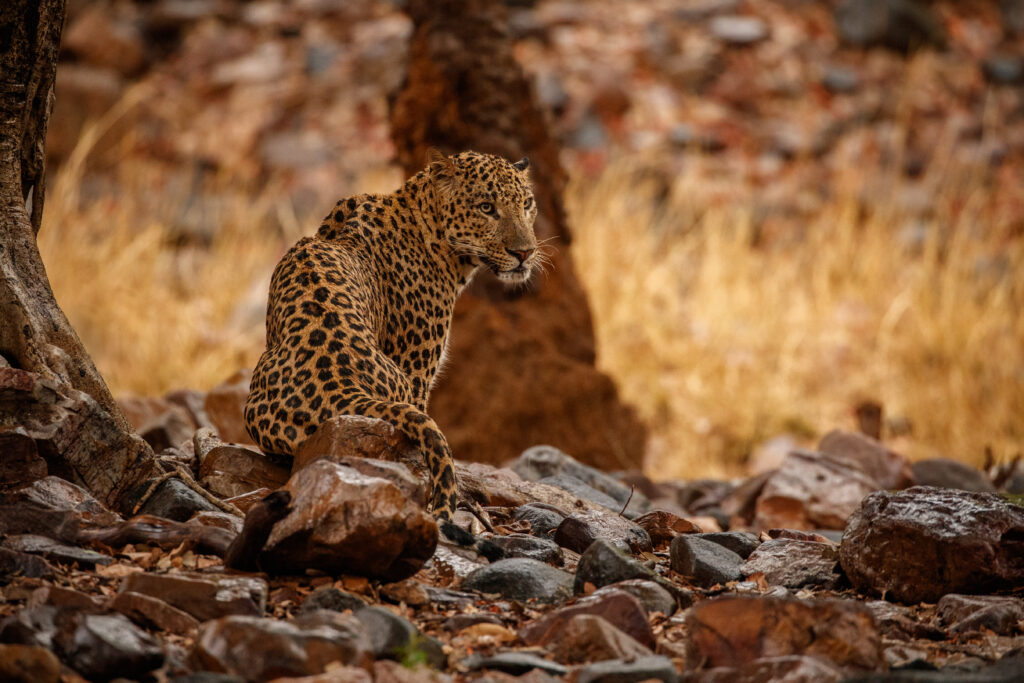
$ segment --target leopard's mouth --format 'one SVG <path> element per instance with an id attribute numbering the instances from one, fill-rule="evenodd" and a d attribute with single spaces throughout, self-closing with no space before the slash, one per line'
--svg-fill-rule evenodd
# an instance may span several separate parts
<path id="1" fill-rule="evenodd" d="M 524 264 L 522 264 L 512 269 L 494 271 L 498 278 L 503 282 L 513 284 L 520 284 L 526 282 L 530 275 L 532 269 Z"/>

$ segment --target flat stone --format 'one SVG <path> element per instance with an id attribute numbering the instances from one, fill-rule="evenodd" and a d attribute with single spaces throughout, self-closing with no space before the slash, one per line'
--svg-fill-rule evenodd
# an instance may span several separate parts
<path id="1" fill-rule="evenodd" d="M 613 583 L 594 592 L 592 596 L 601 596 L 606 595 L 612 591 L 622 591 L 636 598 L 648 614 L 661 613 L 670 616 L 676 612 L 678 604 L 676 597 L 660 584 L 652 580 L 636 579 L 630 579 Z"/>
<path id="2" fill-rule="evenodd" d="M 225 381 L 212 388 L 207 394 L 204 403 L 204 408 L 210 421 L 214 426 L 220 438 L 226 442 L 250 445 L 254 444 L 246 429 L 244 418 L 244 408 L 250 388 L 251 370 L 239 370 Z"/>
<path id="3" fill-rule="evenodd" d="M 523 625 L 519 631 L 519 636 L 528 646 L 547 645 L 561 637 L 567 624 L 573 617 L 583 614 L 600 616 L 645 646 L 652 649 L 657 645 L 645 610 L 637 599 L 625 591 L 609 590 L 601 594 L 595 594 L 548 613 Z"/>
<path id="4" fill-rule="evenodd" d="M 749 532 L 739 531 L 728 531 L 724 532 L 716 532 L 699 534 L 699 537 L 705 540 L 710 541 L 722 546 L 735 553 L 744 559 L 748 558 L 750 555 L 761 543 L 760 539 L 755 535 Z"/>
<path id="5" fill-rule="evenodd" d="M 496 593 L 507 599 L 523 601 L 533 599 L 543 602 L 559 602 L 572 595 L 573 575 L 539 561 L 526 558 L 511 558 L 501 560 L 475 570 L 464 579 L 461 587 L 465 590 L 472 590 L 484 593 Z"/>
<path id="6" fill-rule="evenodd" d="M 27 553 L 19 552 L 0 547 L 0 583 L 7 583 L 18 577 L 41 578 L 51 578 L 56 575 L 56 569 L 42 558 Z"/>
<path id="7" fill-rule="evenodd" d="M 517 521 L 525 521 L 531 524 L 531 534 L 543 538 L 549 538 L 565 518 L 566 514 L 548 505 L 539 503 L 528 503 L 513 509 L 512 518 Z"/>
<path id="8" fill-rule="evenodd" d="M 1024 585 L 1024 565 L 1019 561 L 1024 553 L 1024 508 L 1013 505 L 998 495 L 928 487 L 915 487 L 895 493 L 880 491 L 868 496 L 848 524 L 840 548 L 841 565 L 854 587 L 863 592 L 907 603 L 935 602 L 945 594 L 983 592 Z"/>
<path id="9" fill-rule="evenodd" d="M 678 536 L 672 543 L 670 549 L 670 561 L 672 570 L 685 576 L 696 585 L 706 587 L 738 580 L 742 577 L 741 567 L 743 560 L 739 555 L 718 544 L 696 536 Z"/>
<path id="10" fill-rule="evenodd" d="M 948 488 L 974 492 L 995 492 L 995 487 L 985 474 L 979 470 L 967 464 L 947 458 L 933 458 L 918 461 L 912 464 L 913 477 L 916 483 L 921 486 L 929 486 L 941 488 Z"/>
<path id="11" fill-rule="evenodd" d="M 54 476 L 47 476 L 13 492 L 3 495 L 0 499 L 4 504 L 15 506 L 29 505 L 42 510 L 73 513 L 81 525 L 88 527 L 96 526 L 101 527 L 110 526 L 123 521 L 118 514 L 110 510 L 83 488 L 64 479 Z M 7 528 L 6 533 L 18 533 L 20 532 Z M 0 529 L 4 525 L 0 520 Z"/>
<path id="12" fill-rule="evenodd" d="M 804 601 L 792 598 L 735 596 L 725 595 L 699 603 L 685 613 L 689 637 L 686 642 L 687 661 L 709 668 L 741 666 L 766 656 L 805 655 L 824 659 L 841 668 L 853 670 L 874 671 L 885 667 L 881 638 L 870 610 L 858 601 L 821 599 Z"/>
<path id="13" fill-rule="evenodd" d="M 193 668 L 215 672 L 239 675 L 251 681 L 268 680 L 285 676 L 308 676 L 323 673 L 332 662 L 369 668 L 374 660 L 372 647 L 359 622 L 352 616 L 325 610 L 298 617 L 291 622 L 244 616 L 230 616 L 206 622 L 201 627 L 190 657 Z"/>
<path id="14" fill-rule="evenodd" d="M 50 561 L 69 564 L 76 563 L 84 567 L 104 566 L 112 563 L 114 559 L 104 554 L 60 543 L 44 536 L 29 534 L 21 534 L 7 537 L 3 542 L 4 547 L 12 551 L 41 555 Z"/>
<path id="15" fill-rule="evenodd" d="M 880 442 L 862 433 L 848 432 L 833 430 L 825 435 L 819 443 L 818 450 L 833 460 L 844 462 L 872 478 L 879 489 L 902 489 L 914 484 L 914 477 L 910 464 L 905 457 L 887 448 Z"/>
<path id="16" fill-rule="evenodd" d="M 578 553 L 584 553 L 593 542 L 599 539 L 606 539 L 626 552 L 641 552 L 653 550 L 650 536 L 638 525 L 612 512 L 591 510 L 573 514 L 565 518 L 559 525 L 554 534 L 553 539 L 559 545 Z"/>
<path id="17" fill-rule="evenodd" d="M 162 482 L 140 509 L 139 513 L 182 522 L 187 521 L 197 513 L 218 511 L 221 509 L 188 486 L 185 482 L 175 476 Z"/>
<path id="18" fill-rule="evenodd" d="M 305 599 L 299 609 L 300 614 L 323 609 L 341 612 L 348 610 L 354 612 L 366 606 L 366 601 L 356 595 L 341 590 L 331 585 L 325 585 L 317 588 Z"/>
<path id="19" fill-rule="evenodd" d="M 58 607 L 70 607 L 88 611 L 100 611 L 102 607 L 102 601 L 89 595 L 73 589 L 52 585 L 47 585 L 39 588 L 32 592 L 27 603 L 29 607 L 40 605 L 52 605 Z"/>
<path id="20" fill-rule="evenodd" d="M 257 450 L 237 445 L 225 444 L 212 449 L 200 460 L 199 481 L 204 487 L 221 498 L 229 498 L 246 494 L 261 488 L 278 489 L 289 479 L 289 468 L 276 463 Z"/>
<path id="21" fill-rule="evenodd" d="M 564 562 L 564 555 L 562 550 L 555 541 L 526 534 L 518 534 L 500 535 L 494 534 L 486 537 L 488 541 L 501 549 L 506 557 L 521 557 L 533 559 L 555 566 L 561 566 Z"/>
<path id="22" fill-rule="evenodd" d="M 165 655 L 159 641 L 135 626 L 125 616 L 118 614 L 104 615 L 77 613 L 58 621 L 58 628 L 53 638 L 54 648 L 64 662 L 85 678 L 93 680 L 108 680 L 114 678 L 139 678 L 164 664 Z"/>
<path id="23" fill-rule="evenodd" d="M 741 567 L 742 574 L 748 577 L 756 573 L 762 573 L 769 585 L 778 585 L 793 589 L 807 587 L 834 588 L 840 578 L 838 567 L 838 549 L 831 544 L 780 538 L 762 543 L 748 558 Z"/>
<path id="24" fill-rule="evenodd" d="M 622 511 L 622 504 L 609 495 L 590 486 L 581 480 L 563 473 L 541 479 L 538 483 L 556 487 L 565 491 L 575 497 L 589 502 L 615 513 Z M 622 513 L 627 518 L 637 517 L 637 511 L 628 509 Z"/>
<path id="25" fill-rule="evenodd" d="M 351 468 L 325 460 L 317 460 L 292 476 L 285 488 L 292 495 L 291 512 L 275 525 L 261 555 L 261 566 L 283 573 L 303 573 L 308 569 L 318 569 L 330 574 L 348 573 L 378 578 L 388 581 L 398 581 L 414 574 L 433 556 L 438 541 L 438 528 L 433 518 L 388 480 L 364 475 Z"/>
<path id="26" fill-rule="evenodd" d="M 652 655 L 652 651 L 601 617 L 587 614 L 578 614 L 570 619 L 558 638 L 551 643 L 551 650 L 555 660 L 565 664 L 579 664 L 610 659 L 629 659 Z"/>
<path id="27" fill-rule="evenodd" d="M 362 416 L 336 416 L 320 424 L 315 432 L 300 445 L 295 455 L 292 472 L 297 472 L 316 460 L 322 458 L 341 463 L 347 458 L 356 458 L 387 461 L 396 463 L 421 460 L 417 449 L 409 441 L 407 437 L 390 423 L 380 419 Z"/>
<path id="28" fill-rule="evenodd" d="M 268 592 L 266 582 L 256 578 L 236 576 L 224 577 L 201 575 L 173 574 L 132 573 L 122 581 L 119 592 L 134 592 L 153 597 L 189 614 L 200 621 L 204 621 L 230 615 L 263 616 Z"/>
<path id="29" fill-rule="evenodd" d="M 607 660 L 590 664 L 579 670 L 576 679 L 576 683 L 639 683 L 645 681 L 661 681 L 665 683 L 675 683 L 680 679 L 674 664 L 670 658 L 660 655 L 653 655 L 640 658 L 624 660 Z"/>
<path id="30" fill-rule="evenodd" d="M 582 595 L 588 583 L 597 588 L 629 579 L 640 579 L 657 580 L 655 572 L 625 553 L 607 539 L 598 539 L 589 546 L 579 559 L 574 582 L 574 592 Z"/>
<path id="31" fill-rule="evenodd" d="M 373 652 L 377 659 L 391 659 L 400 661 L 414 649 L 417 655 L 423 657 L 424 663 L 433 668 L 441 668 L 448 662 L 439 641 L 421 633 L 417 627 L 408 620 L 382 606 L 368 606 L 355 611 L 355 617 L 361 624 L 372 646 Z"/>
<path id="32" fill-rule="evenodd" d="M 938 614 L 943 623 L 950 627 L 951 633 L 967 633 L 988 630 L 1000 635 L 1010 636 L 1021 631 L 1021 625 L 1024 621 L 1024 599 L 1007 596 L 977 596 L 953 594 L 947 594 L 940 599 L 937 605 Z"/>
<path id="33" fill-rule="evenodd" d="M 16 644 L 0 644 L 0 680 L 10 683 L 57 683 L 60 679 L 61 669 L 59 659 L 50 651 L 42 647 Z"/>
<path id="34" fill-rule="evenodd" d="M 163 601 L 153 597 L 130 591 L 124 591 L 117 594 L 110 604 L 110 608 L 126 616 L 142 626 L 153 628 L 181 635 L 187 635 L 199 628 L 199 621 L 187 613 L 170 605 Z"/>
<path id="35" fill-rule="evenodd" d="M 479 670 L 496 670 L 518 676 L 525 674 L 535 669 L 558 676 L 566 675 L 568 668 L 563 665 L 542 658 L 534 654 L 522 652 L 511 651 L 497 653 L 489 656 L 477 654 L 472 655 L 461 662 L 465 668 L 472 671 Z"/>

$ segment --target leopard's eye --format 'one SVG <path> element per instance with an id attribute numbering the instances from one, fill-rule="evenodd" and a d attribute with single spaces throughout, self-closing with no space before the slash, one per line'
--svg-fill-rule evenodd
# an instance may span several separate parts
<path id="1" fill-rule="evenodd" d="M 529 210 L 532 206 L 534 202 L 533 197 L 529 197 L 524 200 L 524 209 Z"/>
<path id="2" fill-rule="evenodd" d="M 478 207 L 484 214 L 492 214 L 495 212 L 495 208 L 493 204 L 489 202 L 484 202 L 479 204 L 478 203 Z"/>

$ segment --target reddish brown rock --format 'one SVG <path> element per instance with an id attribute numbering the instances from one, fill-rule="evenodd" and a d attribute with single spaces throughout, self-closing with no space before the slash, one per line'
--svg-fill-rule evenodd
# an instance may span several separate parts
<path id="1" fill-rule="evenodd" d="M 199 621 L 185 612 L 170 605 L 163 601 L 153 597 L 130 591 L 121 591 L 110 603 L 111 609 L 125 615 L 133 621 L 147 628 L 153 628 L 181 635 L 187 635 L 199 627 Z"/>
<path id="2" fill-rule="evenodd" d="M 39 455 L 35 440 L 20 427 L 0 432 L 0 486 L 0 490 L 15 489 L 43 478 L 47 476 L 48 470 L 45 460 Z"/>
<path id="3" fill-rule="evenodd" d="M 110 510 L 84 489 L 66 480 L 56 476 L 48 476 L 3 497 L 4 503 L 19 507 L 33 507 L 43 510 L 65 512 L 71 512 L 80 524 L 87 527 L 104 527 L 123 521 L 118 514 Z"/>
<path id="4" fill-rule="evenodd" d="M 570 515 L 559 524 L 552 539 L 561 546 L 579 553 L 585 552 L 593 542 L 599 539 L 607 540 L 621 549 L 630 552 L 640 552 L 653 550 L 651 538 L 643 528 L 613 512 L 595 509 Z"/>
<path id="5" fill-rule="evenodd" d="M 274 678 L 272 683 L 375 683 L 375 679 L 366 669 L 350 666 L 332 666 L 329 670 L 322 673 L 309 676 L 293 677 L 282 677 Z M 384 679 L 378 678 L 377 683 Z M 413 677 L 411 681 L 417 681 Z"/>
<path id="6" fill-rule="evenodd" d="M 796 655 L 786 655 L 755 660 L 736 668 L 716 668 L 703 671 L 691 679 L 692 683 L 837 683 L 845 678 L 841 671 L 818 658 Z"/>
<path id="7" fill-rule="evenodd" d="M 289 622 L 254 617 L 230 616 L 203 623 L 191 654 L 191 662 L 197 669 L 238 675 L 254 682 L 289 676 L 305 676 L 322 674 L 329 664 L 336 662 L 368 669 L 373 663 L 372 648 L 358 621 L 350 615 L 332 613 L 329 625 L 322 613 L 318 613 L 316 623 L 308 624 L 303 616 Z"/>
<path id="8" fill-rule="evenodd" d="M 578 664 L 611 659 L 630 659 L 654 654 L 651 650 L 601 617 L 587 614 L 578 614 L 570 619 L 558 638 L 551 645 L 551 650 L 556 661 L 567 664 Z"/>
<path id="9" fill-rule="evenodd" d="M 741 567 L 743 575 L 763 574 L 766 582 L 770 585 L 778 585 L 790 588 L 810 587 L 833 588 L 840 579 L 838 567 L 838 548 L 832 544 L 784 538 L 764 542 L 749 556 Z"/>
<path id="10" fill-rule="evenodd" d="M 405 461 L 420 462 L 422 457 L 405 436 L 389 423 L 379 419 L 360 416 L 338 416 L 320 424 L 316 431 L 300 445 L 295 455 L 292 472 L 297 472 L 318 458 L 327 458 L 337 462 L 346 457 L 353 456 L 398 462 Z"/>
<path id="11" fill-rule="evenodd" d="M 28 603 L 28 607 L 47 604 L 59 607 L 70 607 L 90 611 L 98 611 L 102 605 L 100 600 L 76 590 L 58 586 L 44 586 L 35 590 L 30 597 Z"/>
<path id="12" fill-rule="evenodd" d="M 14 644 L 0 644 L 0 680 L 11 683 L 57 683 L 60 679 L 61 671 L 60 660 L 49 650 L 42 647 Z"/>
<path id="13" fill-rule="evenodd" d="M 1015 588 L 1024 585 L 1024 510 L 995 494 L 926 487 L 915 487 L 895 493 L 880 491 L 869 495 L 849 521 L 840 548 L 840 561 L 845 572 L 857 590 L 907 603 L 936 601 L 948 593 L 988 592 L 1002 588 Z"/>
<path id="14" fill-rule="evenodd" d="M 854 601 L 821 599 L 806 601 L 790 598 L 723 596 L 697 604 L 687 614 L 686 620 L 689 636 L 687 643 L 687 662 L 690 667 L 736 667 L 767 656 L 806 655 L 826 660 L 843 669 L 871 671 L 885 668 L 881 637 L 871 613 L 863 604 Z"/>
<path id="15" fill-rule="evenodd" d="M 820 452 L 834 460 L 845 462 L 872 478 L 880 489 L 902 489 L 912 485 L 914 477 L 909 461 L 901 455 L 885 447 L 882 443 L 871 437 L 864 434 L 833 430 L 824 436 L 818 446 Z"/>
<path id="16" fill-rule="evenodd" d="M 547 645 L 562 637 L 566 625 L 577 615 L 591 615 L 600 617 L 616 627 L 644 646 L 652 649 L 656 646 L 655 639 L 643 607 L 636 598 L 623 591 L 611 589 L 601 594 L 583 598 L 570 605 L 558 609 L 523 625 L 519 631 L 519 637 L 528 645 Z"/>
<path id="17" fill-rule="evenodd" d="M 252 507 L 263 499 L 273 491 L 268 488 L 259 488 L 245 494 L 225 499 L 225 502 L 235 505 L 240 510 L 246 514 Z"/>
<path id="18" fill-rule="evenodd" d="M 676 535 L 688 533 L 701 533 L 702 529 L 692 522 L 668 511 L 660 510 L 654 510 L 637 518 L 633 522 L 649 533 L 653 546 L 661 548 L 668 545 Z"/>
<path id="19" fill-rule="evenodd" d="M 245 577 L 225 577 L 190 574 L 172 574 L 132 573 L 121 583 L 120 592 L 134 592 L 156 598 L 202 621 L 230 615 L 262 616 L 266 604 L 267 588 L 266 583 L 260 579 Z"/>
<path id="20" fill-rule="evenodd" d="M 255 445 L 246 430 L 243 413 L 245 402 L 248 396 L 251 370 L 239 370 L 225 381 L 211 389 L 206 396 L 204 406 L 207 415 L 222 440 L 226 442 L 250 445 Z"/>
<path id="21" fill-rule="evenodd" d="M 397 581 L 412 575 L 431 557 L 437 544 L 438 530 L 433 518 L 408 498 L 390 481 L 364 475 L 348 467 L 320 459 L 293 475 L 284 488 L 291 493 L 291 513 L 275 525 L 261 556 L 263 566 L 285 573 L 302 573 L 311 567 L 330 573 L 349 573 Z"/>
<path id="22" fill-rule="evenodd" d="M 288 480 L 289 472 L 287 467 L 274 463 L 266 456 L 253 448 L 235 445 L 225 444 L 213 448 L 201 456 L 199 474 L 201 484 L 213 493 L 223 498 L 230 498 L 246 494 L 261 488 L 278 489 Z"/>
<path id="23" fill-rule="evenodd" d="M 381 660 L 374 663 L 373 669 L 374 677 L 374 683 L 450 683 L 453 679 L 450 675 L 424 667 L 419 667 L 411 669 L 397 662 L 386 660 Z"/>
<path id="24" fill-rule="evenodd" d="M 987 630 L 1002 635 L 1009 636 L 1024 630 L 1024 599 L 1008 596 L 979 596 L 948 594 L 938 601 L 937 608 L 938 614 L 943 623 L 949 627 L 953 633 L 967 633 Z"/>

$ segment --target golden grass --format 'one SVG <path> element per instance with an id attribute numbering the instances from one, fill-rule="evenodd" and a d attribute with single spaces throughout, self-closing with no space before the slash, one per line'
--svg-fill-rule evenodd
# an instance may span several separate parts
<path id="1" fill-rule="evenodd" d="M 900 232 L 913 217 L 897 208 L 897 197 L 906 184 L 893 174 L 874 179 L 854 163 L 831 183 L 835 196 L 803 219 L 804 237 L 757 244 L 752 224 L 753 201 L 701 202 L 704 179 L 700 164 L 674 182 L 667 199 L 657 199 L 665 188 L 642 181 L 646 174 L 633 163 L 615 164 L 598 181 L 573 182 L 568 201 L 576 230 L 573 252 L 593 305 L 601 366 L 617 378 L 625 398 L 636 405 L 653 430 L 646 468 L 660 477 L 737 474 L 756 444 L 780 432 L 811 439 L 834 427 L 853 428 L 852 408 L 862 399 L 880 400 L 889 415 L 908 419 L 913 434 L 896 444 L 913 459 L 940 454 L 980 464 L 987 446 L 1001 459 L 1020 451 L 1024 435 L 1024 241 L 1020 234 L 1020 188 L 1015 197 L 997 197 L 983 172 L 936 163 L 936 172 L 922 181 L 932 191 L 933 207 L 928 220 L 916 228 L 928 236 L 918 245 L 901 245 Z"/>

